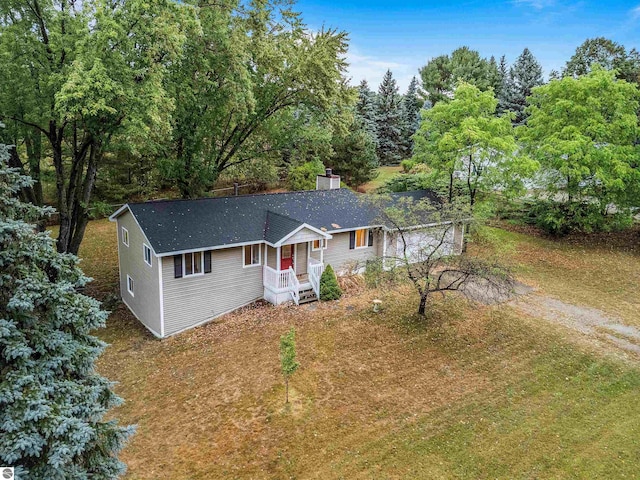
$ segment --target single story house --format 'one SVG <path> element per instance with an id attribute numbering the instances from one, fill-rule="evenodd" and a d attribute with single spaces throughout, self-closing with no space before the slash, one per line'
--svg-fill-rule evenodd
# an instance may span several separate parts
<path id="1" fill-rule="evenodd" d="M 317 299 L 319 295 L 319 279 L 326 265 L 330 264 L 338 274 L 376 257 L 395 257 L 400 246 L 393 229 L 381 224 L 379 211 L 371 205 L 361 201 L 357 193 L 340 187 L 340 178 L 327 169 L 327 174 L 318 176 L 316 190 L 294 192 L 207 198 L 191 200 L 165 200 L 125 204 L 109 218 L 117 224 L 121 299 L 145 327 L 158 337 L 163 338 L 194 327 L 260 299 L 276 304 L 291 301 L 298 303 Z M 456 225 L 442 247 L 446 253 L 459 253 L 462 247 L 462 227 Z M 425 198 L 435 201 L 435 196 L 429 190 L 399 194 L 418 200 Z M 413 240 L 418 243 L 428 241 L 428 231 L 416 229 Z"/>

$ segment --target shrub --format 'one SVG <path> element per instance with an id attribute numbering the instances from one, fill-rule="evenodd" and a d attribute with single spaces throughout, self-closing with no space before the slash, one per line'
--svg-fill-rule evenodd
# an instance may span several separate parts
<path id="1" fill-rule="evenodd" d="M 410 159 L 406 159 L 401 161 L 401 166 L 404 173 L 410 173 L 411 171 L 414 167 L 416 163 L 414 160 Z"/>
<path id="2" fill-rule="evenodd" d="M 531 214 L 536 225 L 550 235 L 563 236 L 573 232 L 581 232 L 585 233 L 617 231 L 627 228 L 632 224 L 632 218 L 628 211 L 621 211 L 608 215 L 604 214 L 597 204 L 583 202 L 561 203 L 548 200 L 539 200 L 532 205 Z"/>
<path id="3" fill-rule="evenodd" d="M 321 276 L 320 281 L 320 299 L 328 301 L 329 300 L 337 300 L 342 296 L 342 292 L 338 284 L 336 276 L 330 264 L 327 266 Z"/>
<path id="4" fill-rule="evenodd" d="M 316 176 L 321 175 L 325 173 L 325 168 L 323 164 L 320 160 L 316 159 L 291 168 L 289 170 L 289 178 L 288 178 L 291 189 L 296 191 L 301 190 L 311 190 L 315 189 L 316 183 Z"/>

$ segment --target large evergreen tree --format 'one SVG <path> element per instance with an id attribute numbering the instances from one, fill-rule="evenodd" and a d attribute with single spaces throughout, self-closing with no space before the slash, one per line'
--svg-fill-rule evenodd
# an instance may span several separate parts
<path id="1" fill-rule="evenodd" d="M 356 118 L 359 120 L 363 127 L 372 138 L 377 145 L 377 115 L 376 94 L 370 89 L 367 81 L 363 79 L 357 88 L 358 93 L 358 97 L 356 102 L 355 111 Z"/>
<path id="2" fill-rule="evenodd" d="M 401 131 L 402 119 L 400 105 L 400 98 L 397 85 L 391 71 L 387 70 L 379 87 L 377 98 L 377 124 L 378 142 L 377 151 L 379 160 L 382 165 L 386 165 L 398 163 L 401 159 Z"/>
<path id="3" fill-rule="evenodd" d="M 441 101 L 445 101 L 452 98 L 455 86 L 458 82 L 463 81 L 473 85 L 484 91 L 494 86 L 498 72 L 496 63 L 481 57 L 478 52 L 464 46 L 454 50 L 450 55 L 443 55 L 430 60 L 425 66 L 420 69 L 422 84 L 426 99 L 433 105 Z"/>
<path id="4" fill-rule="evenodd" d="M 33 223 L 48 210 L 21 202 L 17 197 L 18 190 L 31 186 L 31 181 L 14 169 L 7 168 L 8 150 L 0 144 L 0 290 L 0 465 L 15 466 L 20 480 L 114 479 L 124 471 L 124 466 L 116 456 L 131 431 L 103 418 L 107 411 L 121 402 L 113 392 L 111 382 L 95 372 L 95 361 L 105 347 L 104 343 L 90 333 L 94 330 L 104 326 L 107 315 L 97 301 L 78 292 L 89 281 L 77 266 L 78 258 L 58 253 L 47 233 L 37 233 Z"/>
<path id="5" fill-rule="evenodd" d="M 375 178 L 376 174 L 376 170 L 379 165 L 376 150 L 376 144 L 374 140 L 364 127 L 359 119 L 355 118 L 353 124 L 345 135 L 335 135 L 333 139 L 333 146 L 334 154 L 328 164 L 332 167 L 335 173 L 340 175 L 346 184 L 355 188 Z"/>
<path id="6" fill-rule="evenodd" d="M 532 93 L 532 89 L 544 83 L 542 72 L 542 68 L 528 48 L 525 48 L 510 70 L 508 77 L 503 85 L 504 89 L 501 96 L 500 101 L 502 111 L 510 111 L 515 114 L 513 122 L 516 126 L 523 125 L 526 121 L 527 115 L 525 111 L 527 104 L 527 99 Z"/>
<path id="7" fill-rule="evenodd" d="M 423 104 L 418 97 L 418 81 L 414 75 L 409 85 L 406 93 L 403 97 L 401 103 L 401 113 L 402 117 L 401 130 L 401 142 L 400 147 L 401 151 L 401 155 L 403 159 L 411 157 L 413 150 L 413 135 L 418 129 L 420 122 L 420 111 Z"/>

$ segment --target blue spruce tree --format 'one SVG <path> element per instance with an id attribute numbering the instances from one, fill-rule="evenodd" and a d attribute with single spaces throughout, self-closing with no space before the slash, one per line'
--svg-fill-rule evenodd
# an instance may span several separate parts
<path id="1" fill-rule="evenodd" d="M 378 144 L 377 121 L 376 94 L 370 90 L 367 80 L 362 80 L 358 88 L 358 98 L 355 107 L 355 116 L 358 122 L 374 141 L 376 145 Z"/>
<path id="2" fill-rule="evenodd" d="M 404 159 L 411 157 L 413 153 L 413 136 L 420 124 L 420 111 L 422 107 L 422 102 L 418 97 L 418 81 L 414 75 L 409 85 L 406 93 L 403 97 L 401 103 L 401 113 L 402 115 L 400 148 L 401 156 Z"/>
<path id="3" fill-rule="evenodd" d="M 105 325 L 107 314 L 95 300 L 78 292 L 89 280 L 78 267 L 77 257 L 57 252 L 53 241 L 47 233 L 38 233 L 34 223 L 51 213 L 51 209 L 41 208 L 19 201 L 18 194 L 20 189 L 31 185 L 32 181 L 7 166 L 8 148 L 0 144 L 0 465 L 16 466 L 16 478 L 23 480 L 97 480 L 117 478 L 126 469 L 116 456 L 133 430 L 103 419 L 106 411 L 122 402 L 112 391 L 112 383 L 95 371 L 95 361 L 106 345 L 90 332 Z"/>
<path id="4" fill-rule="evenodd" d="M 402 121 L 400 105 L 400 97 L 395 79 L 389 69 L 384 76 L 378 90 L 377 101 L 377 126 L 378 142 L 377 151 L 380 164 L 385 165 L 396 164 L 400 162 L 401 158 L 401 129 Z"/>

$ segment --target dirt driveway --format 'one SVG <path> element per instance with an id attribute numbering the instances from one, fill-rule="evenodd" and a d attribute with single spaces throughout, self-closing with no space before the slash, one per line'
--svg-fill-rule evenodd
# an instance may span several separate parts
<path id="1" fill-rule="evenodd" d="M 529 293 L 517 297 L 509 301 L 508 304 L 521 311 L 532 316 L 565 326 L 578 332 L 605 349 L 614 353 L 630 352 L 640 356 L 640 329 L 626 325 L 620 319 L 610 316 L 598 309 L 570 304 L 549 296 L 535 293 Z"/>

